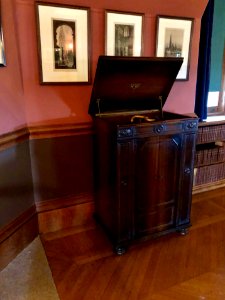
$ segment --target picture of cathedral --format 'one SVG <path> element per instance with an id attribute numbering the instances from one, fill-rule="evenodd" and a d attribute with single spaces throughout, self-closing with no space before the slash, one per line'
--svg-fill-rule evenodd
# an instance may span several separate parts
<path id="1" fill-rule="evenodd" d="M 165 47 L 164 56 L 167 57 L 182 57 L 182 50 L 184 31 L 181 29 L 173 29 L 167 28 L 165 34 Z"/>

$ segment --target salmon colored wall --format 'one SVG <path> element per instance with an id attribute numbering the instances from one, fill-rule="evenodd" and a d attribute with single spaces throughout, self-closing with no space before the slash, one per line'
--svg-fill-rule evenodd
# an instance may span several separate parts
<path id="1" fill-rule="evenodd" d="M 0 68 L 0 134 L 17 129 L 17 128 L 26 124 L 25 109 L 24 95 L 23 91 L 22 76 L 22 71 L 20 63 L 20 56 L 18 51 L 18 47 L 17 30 L 15 22 L 15 9 L 13 1 L 6 0 L 2 0 L 2 22 L 4 34 L 4 38 L 6 51 L 7 67 Z"/>
<path id="2" fill-rule="evenodd" d="M 25 123 L 29 125 L 37 125 L 87 122 L 91 120 L 87 113 L 92 85 L 46 85 L 44 86 L 39 84 L 36 26 L 35 13 L 35 0 L 2 0 L 2 14 L 7 63 L 7 68 L 0 68 L 0 134 L 13 130 Z M 144 0 L 140 1 L 134 0 L 127 1 L 105 0 L 97 0 L 93 1 L 87 0 L 56 0 L 52 3 L 57 3 L 91 7 L 91 58 L 92 80 L 94 77 L 97 60 L 99 55 L 104 54 L 104 14 L 106 9 L 144 13 L 144 56 L 154 56 L 155 50 L 155 41 L 156 19 L 156 15 L 165 15 L 189 17 L 194 18 L 194 28 L 192 40 L 190 73 L 189 74 L 189 81 L 175 83 L 164 109 L 179 113 L 186 113 L 193 112 L 194 108 L 195 93 L 200 25 L 202 15 L 208 0 Z"/>

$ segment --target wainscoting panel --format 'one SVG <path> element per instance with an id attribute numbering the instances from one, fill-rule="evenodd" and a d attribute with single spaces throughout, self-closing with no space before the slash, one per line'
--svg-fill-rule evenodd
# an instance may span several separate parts
<path id="1" fill-rule="evenodd" d="M 91 226 L 94 224 L 93 217 L 94 206 L 93 199 L 93 139 L 94 135 L 91 123 L 85 124 L 75 124 L 44 126 L 38 127 L 22 128 L 14 132 L 0 136 L 0 250 L 0 269 L 5 266 L 25 247 L 40 233 L 51 232 L 74 226 L 79 227 Z"/>
<path id="2" fill-rule="evenodd" d="M 8 147 L 0 150 L 0 218 L 0 229 L 7 225 L 30 208 L 34 203 L 33 188 L 31 168 L 29 148 L 29 140 L 20 141 L 12 144 L 13 139 L 8 138 Z"/>
<path id="3" fill-rule="evenodd" d="M 45 202 L 49 203 L 51 201 L 51 209 L 54 209 L 54 203 L 56 204 L 55 208 L 63 207 L 63 199 L 72 198 L 76 200 L 77 198 L 77 203 L 88 201 L 90 197 L 83 197 L 79 195 L 93 195 L 93 134 L 82 134 L 84 133 L 68 136 L 64 136 L 40 139 L 34 139 L 30 140 L 30 150 L 33 179 L 34 189 L 34 196 L 37 207 L 43 206 Z M 68 206 L 67 202 L 64 206 Z"/>

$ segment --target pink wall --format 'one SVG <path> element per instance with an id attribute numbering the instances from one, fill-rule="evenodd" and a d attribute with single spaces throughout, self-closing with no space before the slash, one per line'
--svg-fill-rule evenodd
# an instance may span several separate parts
<path id="1" fill-rule="evenodd" d="M 90 121 L 90 117 L 87 114 L 92 85 L 67 85 L 63 86 L 57 85 L 40 85 L 39 82 L 35 9 L 34 0 L 1 0 L 2 2 L 4 32 L 7 63 L 7 68 L 0 68 L 0 134 L 13 130 L 25 123 L 29 125 L 37 125 L 67 123 L 76 123 Z M 189 17 L 194 18 L 194 28 L 192 40 L 190 73 L 189 74 L 189 81 L 175 83 L 164 109 L 180 113 L 188 113 L 194 111 L 195 90 L 197 69 L 198 49 L 201 17 L 208 1 L 206 0 L 144 0 L 140 1 L 134 0 L 127 1 L 105 0 L 97 0 L 93 1 L 87 0 L 56 0 L 52 3 L 57 3 L 91 7 L 91 57 L 92 79 L 94 78 L 96 63 L 99 55 L 104 53 L 104 13 L 106 9 L 144 13 L 144 56 L 154 56 L 155 50 L 155 41 L 156 19 L 156 15 L 165 15 Z"/>
<path id="2" fill-rule="evenodd" d="M 20 63 L 20 58 L 17 45 L 17 30 L 15 22 L 15 8 L 13 5 L 12 1 L 2 0 L 2 23 L 4 34 L 4 38 L 6 53 L 7 67 L 0 68 L 0 133 L 3 133 L 14 130 L 23 125 L 26 124 L 25 109 L 24 97 L 22 80 L 21 75 L 22 75 L 22 71 Z"/>

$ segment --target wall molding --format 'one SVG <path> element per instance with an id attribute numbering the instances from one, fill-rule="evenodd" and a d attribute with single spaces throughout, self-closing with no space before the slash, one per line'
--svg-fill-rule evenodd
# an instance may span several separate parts
<path id="1" fill-rule="evenodd" d="M 32 206 L 15 219 L 7 225 L 0 229 L 0 243 L 7 239 L 23 225 L 29 221 L 32 218 L 36 216 L 36 209 L 35 205 L 32 205 Z"/>
<path id="2" fill-rule="evenodd" d="M 38 222 L 38 218 L 34 204 L 33 206 L 28 209 L 18 217 L 11 222 L 7 225 L 0 229 L 0 272 L 9 263 L 27 246 L 37 237 L 39 233 Z"/>
<path id="3" fill-rule="evenodd" d="M 30 135 L 30 139 L 40 139 L 56 137 L 60 137 L 77 135 L 82 134 L 93 134 L 93 127 L 92 122 L 85 122 L 83 123 L 75 123 L 61 124 L 51 125 L 33 126 L 29 126 L 28 128 Z"/>
<path id="4" fill-rule="evenodd" d="M 0 151 L 3 150 L 4 150 L 19 143 L 29 139 L 29 130 L 27 127 L 23 127 L 11 132 L 0 135 Z"/>
<path id="5" fill-rule="evenodd" d="M 85 122 L 83 123 L 70 123 L 66 124 L 44 125 L 34 125 L 26 127 L 26 126 L 20 128 L 10 132 L 0 135 L 0 151 L 6 149 L 19 143 L 27 140 L 38 139 L 43 139 L 57 137 L 71 136 L 75 135 L 88 134 L 93 134 L 94 132 L 92 122 Z"/>
<path id="6" fill-rule="evenodd" d="M 41 201 L 37 201 L 36 204 L 36 209 L 37 213 L 47 212 L 48 211 L 65 208 L 81 204 L 93 202 L 94 201 L 93 196 L 92 194 L 87 193 L 83 193 L 78 195 L 73 195 L 65 197 L 58 198 L 56 199 L 52 199 Z"/>

